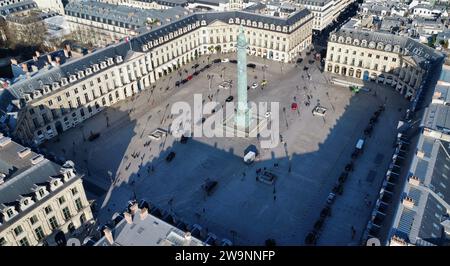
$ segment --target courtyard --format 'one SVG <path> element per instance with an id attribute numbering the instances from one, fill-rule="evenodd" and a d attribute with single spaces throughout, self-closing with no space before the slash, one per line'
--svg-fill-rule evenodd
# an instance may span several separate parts
<path id="1" fill-rule="evenodd" d="M 191 138 L 184 145 L 169 133 L 158 140 L 148 138 L 157 128 L 168 129 L 174 117 L 170 113 L 171 104 L 181 101 L 193 104 L 194 94 L 201 94 L 206 102 L 212 100 L 223 104 L 230 95 L 236 100 L 236 88 L 228 89 L 218 88 L 223 81 L 231 79 L 236 84 L 236 65 L 231 62 L 212 63 L 215 58 L 236 59 L 229 53 L 204 57 L 157 81 L 154 86 L 127 100 L 105 110 L 101 113 L 43 146 L 44 150 L 62 159 L 73 160 L 84 177 L 84 183 L 89 197 L 96 200 L 96 210 L 99 224 L 107 223 L 115 212 L 122 212 L 131 198 L 144 199 L 189 224 L 198 224 L 219 237 L 230 239 L 235 245 L 264 245 L 265 240 L 271 238 L 279 245 L 303 245 L 305 237 L 313 227 L 338 177 L 347 163 L 372 114 L 382 105 L 386 107 L 353 170 L 341 196 L 337 197 L 330 217 L 325 223 L 318 240 L 318 245 L 359 245 L 392 153 L 392 144 L 395 139 L 398 121 L 403 115 L 407 102 L 392 89 L 373 83 L 364 84 L 372 91 L 364 91 L 354 94 L 347 88 L 329 84 L 330 77 L 318 70 L 319 61 L 313 61 L 313 53 L 299 65 L 281 63 L 248 56 L 248 62 L 255 64 L 256 68 L 248 68 L 248 85 L 268 80 L 267 86 L 248 89 L 249 102 L 279 102 L 281 144 L 272 149 L 261 149 L 257 138 Z M 255 180 L 257 169 L 267 169 L 277 176 L 276 183 L 269 185 Z M 244 150 L 253 144 L 259 148 L 258 160 L 249 165 L 243 162 Z M 206 179 L 217 181 L 217 187 L 209 196 L 201 188 Z M 317 104 L 327 109 L 325 116 L 312 115 Z M 174 83 L 192 75 L 192 79 L 177 87 Z M 86 137 L 96 132 L 101 136 L 89 142 Z M 168 163 L 165 156 L 174 151 L 177 155 Z M 193 74 L 209 63 L 211 67 Z M 299 107 L 293 110 L 291 103 L 297 103 Z"/>

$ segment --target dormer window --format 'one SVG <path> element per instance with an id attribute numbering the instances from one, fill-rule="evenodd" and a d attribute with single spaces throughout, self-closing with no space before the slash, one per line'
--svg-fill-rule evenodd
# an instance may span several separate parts
<path id="1" fill-rule="evenodd" d="M 82 71 L 78 71 L 77 76 L 78 74 L 78 79 L 80 79 L 84 77 L 84 72 Z"/>
<path id="2" fill-rule="evenodd" d="M 107 60 L 108 66 L 112 66 L 114 63 L 113 58 L 107 58 Z"/>
<path id="3" fill-rule="evenodd" d="M 14 216 L 14 212 L 12 208 L 8 208 L 10 209 L 7 209 L 6 213 L 8 217 L 8 218 L 12 218 Z"/>
<path id="4" fill-rule="evenodd" d="M 74 75 L 70 75 L 69 80 L 71 82 L 77 81 L 76 80 L 76 76 Z"/>
<path id="5" fill-rule="evenodd" d="M 98 64 L 94 64 L 93 67 L 93 71 L 95 72 L 99 71 L 99 65 Z"/>
<path id="6" fill-rule="evenodd" d="M 119 63 L 123 62 L 122 56 L 117 56 L 116 58 L 116 62 Z"/>
<path id="7" fill-rule="evenodd" d="M 107 63 L 104 61 L 102 61 L 100 65 L 100 68 L 103 69 L 107 67 Z"/>
<path id="8" fill-rule="evenodd" d="M 41 189 L 39 189 L 38 193 L 40 197 L 44 197 L 45 195 L 45 191 L 42 187 Z"/>
<path id="9" fill-rule="evenodd" d="M 68 84 L 67 78 L 62 78 L 61 81 L 61 85 L 64 86 Z"/>

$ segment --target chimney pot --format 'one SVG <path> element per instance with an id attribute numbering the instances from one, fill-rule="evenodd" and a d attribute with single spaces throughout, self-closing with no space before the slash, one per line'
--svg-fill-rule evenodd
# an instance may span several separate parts
<path id="1" fill-rule="evenodd" d="M 39 58 L 40 56 L 40 52 L 39 51 L 35 51 L 35 55 Z"/>
<path id="2" fill-rule="evenodd" d="M 50 54 L 48 54 L 47 57 L 48 62 L 51 63 L 52 62 L 52 58 Z"/>
<path id="3" fill-rule="evenodd" d="M 103 231 L 105 235 L 105 237 L 109 243 L 110 245 L 114 244 L 114 241 L 111 230 L 109 228 L 105 228 Z"/>

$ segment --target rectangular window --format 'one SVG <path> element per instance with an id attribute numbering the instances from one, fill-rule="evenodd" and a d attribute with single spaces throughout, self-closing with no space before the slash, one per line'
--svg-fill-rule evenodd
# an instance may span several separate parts
<path id="1" fill-rule="evenodd" d="M 23 229 L 20 225 L 18 226 L 15 228 L 14 227 L 14 232 L 16 236 L 19 236 L 23 231 Z"/>
<path id="2" fill-rule="evenodd" d="M 5 246 L 6 245 L 6 241 L 4 237 L 3 237 L 1 238 L 0 239 L 0 246 Z"/>
<path id="3" fill-rule="evenodd" d="M 59 204 L 62 204 L 66 202 L 65 197 L 64 196 L 60 196 L 62 197 L 58 198 Z"/>
<path id="4" fill-rule="evenodd" d="M 76 207 L 78 211 L 81 211 L 83 207 L 82 204 L 80 197 L 79 199 L 78 197 L 75 201 Z"/>
<path id="5" fill-rule="evenodd" d="M 368 56 L 370 59 L 372 56 L 372 54 L 369 53 Z"/>
<path id="6" fill-rule="evenodd" d="M 59 103 L 62 99 L 61 96 L 57 96 L 57 100 Z"/>
<path id="7" fill-rule="evenodd" d="M 70 92 L 66 92 L 66 97 L 69 98 L 70 96 Z"/>
<path id="8" fill-rule="evenodd" d="M 53 231 L 54 230 L 58 228 L 58 225 L 55 217 L 51 217 L 49 220 L 50 225 Z"/>
<path id="9" fill-rule="evenodd" d="M 71 189 L 72 195 L 76 195 L 78 192 L 77 188 L 75 187 Z"/>
<path id="10" fill-rule="evenodd" d="M 34 109 L 30 109 L 29 112 L 32 116 L 35 112 Z"/>
<path id="11" fill-rule="evenodd" d="M 48 214 L 52 212 L 52 209 L 50 205 L 46 207 L 45 206 L 44 210 L 46 214 Z"/>
<path id="12" fill-rule="evenodd" d="M 44 239 L 45 235 L 43 231 L 42 227 L 38 226 L 40 227 L 38 227 L 34 230 L 37 238 L 39 242 L 40 241 L 43 239 Z"/>
<path id="13" fill-rule="evenodd" d="M 75 94 L 79 93 L 78 92 L 78 88 L 75 88 L 74 91 Z"/>
<path id="14" fill-rule="evenodd" d="M 23 238 L 19 241 L 20 246 L 30 246 L 28 239 L 25 237 Z"/>
<path id="15" fill-rule="evenodd" d="M 53 104 L 52 100 L 49 100 L 48 103 L 49 106 L 52 106 Z"/>
<path id="16" fill-rule="evenodd" d="M 63 210 L 63 215 L 66 220 L 69 220 L 71 218 L 70 211 L 68 207 L 65 207 Z"/>
<path id="17" fill-rule="evenodd" d="M 37 221 L 38 223 L 38 219 L 36 215 L 33 215 L 30 219 L 30 222 L 33 226 Z"/>

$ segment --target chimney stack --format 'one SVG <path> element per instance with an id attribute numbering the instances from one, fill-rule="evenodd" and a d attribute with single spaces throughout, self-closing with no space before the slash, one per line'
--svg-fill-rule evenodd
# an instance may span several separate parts
<path id="1" fill-rule="evenodd" d="M 60 57 L 56 57 L 56 59 L 55 57 L 56 65 L 60 65 L 61 60 Z"/>
<path id="2" fill-rule="evenodd" d="M 68 52 L 67 48 L 65 48 L 63 49 L 65 57 L 68 58 L 69 58 L 69 50 Z"/>
<path id="3" fill-rule="evenodd" d="M 114 244 L 114 241 L 112 233 L 110 229 L 109 228 L 105 228 L 103 231 L 105 235 L 105 237 L 109 243 L 110 245 Z"/>
<path id="4" fill-rule="evenodd" d="M 132 215 L 134 215 L 138 209 L 138 205 L 139 204 L 135 203 L 131 206 L 130 207 L 130 211 Z"/>
<path id="5" fill-rule="evenodd" d="M 39 59 L 40 55 L 40 52 L 39 51 L 35 51 L 36 58 L 37 56 Z"/>
<path id="6" fill-rule="evenodd" d="M 47 56 L 48 63 L 49 62 L 51 65 L 52 61 L 52 57 L 49 53 Z"/>
<path id="7" fill-rule="evenodd" d="M 132 224 L 132 217 L 130 213 L 128 212 L 124 212 L 124 217 L 126 221 L 128 224 Z"/>
<path id="8" fill-rule="evenodd" d="M 141 209 L 140 215 L 140 219 L 143 220 L 148 216 L 148 209 L 144 207 L 144 208 Z"/>
<path id="9" fill-rule="evenodd" d="M 28 67 L 26 63 L 22 63 L 22 66 L 21 64 L 23 72 L 27 73 L 28 71 Z"/>
<path id="10" fill-rule="evenodd" d="M 33 61 L 37 62 L 38 60 L 38 58 L 35 54 L 33 57 Z"/>
<path id="11" fill-rule="evenodd" d="M 10 59 L 12 65 L 18 65 L 18 63 L 16 59 L 15 58 L 11 58 L 13 59 Z"/>

